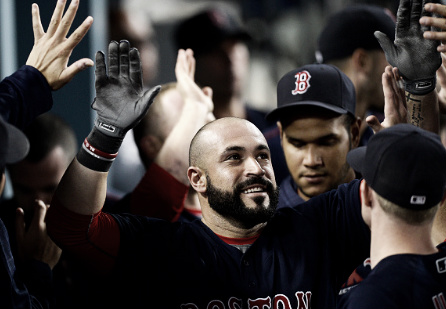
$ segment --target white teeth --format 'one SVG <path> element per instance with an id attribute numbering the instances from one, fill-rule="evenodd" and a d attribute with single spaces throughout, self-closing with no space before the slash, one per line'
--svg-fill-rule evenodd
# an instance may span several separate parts
<path id="1" fill-rule="evenodd" d="M 244 191 L 244 195 L 245 194 L 256 192 L 260 192 L 264 190 L 260 187 L 254 187 L 256 188 L 251 188 L 247 190 Z"/>

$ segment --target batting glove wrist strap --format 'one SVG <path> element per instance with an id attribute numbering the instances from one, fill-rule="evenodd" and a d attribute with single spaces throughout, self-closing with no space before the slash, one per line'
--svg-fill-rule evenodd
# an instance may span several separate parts
<path id="1" fill-rule="evenodd" d="M 404 80 L 405 90 L 406 91 L 412 94 L 419 95 L 425 95 L 429 93 L 435 89 L 436 87 L 436 76 L 432 77 L 434 78 L 427 79 L 413 80 L 412 81 Z"/>
<path id="2" fill-rule="evenodd" d="M 112 137 L 101 132 L 95 126 L 84 142 L 76 157 L 79 163 L 90 169 L 101 172 L 108 172 L 117 155 L 123 140 L 124 138 Z"/>

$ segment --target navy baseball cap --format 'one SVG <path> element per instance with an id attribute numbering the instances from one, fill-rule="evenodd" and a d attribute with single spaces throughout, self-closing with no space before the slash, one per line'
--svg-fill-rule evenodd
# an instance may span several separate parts
<path id="1" fill-rule="evenodd" d="M 29 149 L 29 144 L 28 140 L 24 134 L 18 129 L 12 125 L 8 123 L 0 116 L 0 167 L 2 171 L 6 164 L 12 164 L 17 162 L 25 158 L 28 153 Z"/>
<path id="2" fill-rule="evenodd" d="M 381 196 L 401 207 L 414 210 L 422 210 L 430 208 L 436 205 L 442 200 L 446 183 L 446 150 L 438 135 L 421 129 L 409 124 L 399 124 L 378 132 L 372 136 L 366 146 L 357 148 L 350 151 L 347 156 L 347 161 L 354 170 L 360 172 L 369 186 Z"/>
<path id="3" fill-rule="evenodd" d="M 190 48 L 197 54 L 208 52 L 224 40 L 231 38 L 243 41 L 249 41 L 251 37 L 237 17 L 229 11 L 219 7 L 209 8 L 185 20 L 178 25 L 174 34 L 174 38 L 178 49 L 185 49 Z"/>
<path id="4" fill-rule="evenodd" d="M 360 48 L 368 50 L 381 50 L 378 40 L 374 36 L 374 31 L 380 31 L 384 33 L 393 41 L 395 38 L 395 16 L 387 9 L 372 5 L 363 4 L 350 6 L 330 16 L 325 26 L 319 36 L 317 44 L 316 59 L 319 63 L 326 63 L 331 60 L 336 59 L 341 59 L 351 55 L 355 49 Z"/>
<path id="5" fill-rule="evenodd" d="M 328 110 L 338 114 L 348 114 L 355 115 L 356 97 L 354 86 L 350 79 L 341 71 L 336 67 L 332 65 L 322 64 L 309 64 L 289 72 L 282 77 L 278 83 L 277 90 L 277 108 L 268 113 L 266 117 L 269 120 L 280 120 L 281 116 L 288 115 L 293 112 L 297 112 L 300 107 L 307 106 L 314 106 Z"/>

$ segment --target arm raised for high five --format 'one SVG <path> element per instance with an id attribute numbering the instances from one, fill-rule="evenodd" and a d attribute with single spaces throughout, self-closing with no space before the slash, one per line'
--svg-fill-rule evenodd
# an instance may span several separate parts
<path id="1" fill-rule="evenodd" d="M 45 33 L 41 23 L 39 8 L 37 4 L 32 4 L 32 21 L 34 36 L 34 45 L 27 60 L 26 64 L 35 68 L 41 72 L 45 77 L 52 90 L 56 90 L 61 88 L 67 83 L 79 72 L 86 68 L 94 65 L 93 61 L 87 58 L 81 59 L 68 66 L 69 57 L 74 49 L 86 34 L 92 25 L 93 18 L 89 16 L 84 21 L 68 38 L 66 38 L 75 17 L 79 4 L 79 0 L 72 0 L 64 16 L 63 13 L 66 2 L 66 0 L 58 0 L 46 33 Z"/>
<path id="2" fill-rule="evenodd" d="M 180 117 L 176 124 L 166 139 L 155 160 L 156 163 L 185 185 L 189 185 L 189 181 L 187 175 L 189 152 L 189 146 L 193 137 L 200 128 L 207 123 L 215 119 L 213 114 L 212 89 L 208 87 L 200 89 L 194 80 L 195 68 L 195 60 L 192 49 L 183 50 L 179 49 L 178 53 L 175 71 L 177 81 L 176 88 L 179 92 L 184 102 Z"/>
<path id="3" fill-rule="evenodd" d="M 71 26 L 79 4 L 79 0 L 73 0 L 64 17 L 62 17 L 65 4 L 65 0 L 58 0 L 48 31 L 44 32 L 41 24 L 38 4 L 32 4 L 32 15 L 34 34 L 34 46 L 25 65 L 11 75 L 2 80 L 0 84 L 0 114 L 9 122 L 22 129 L 28 125 L 39 115 L 51 109 L 53 103 L 52 96 L 52 90 L 57 90 L 70 81 L 80 70 L 93 65 L 93 61 L 85 58 L 78 61 L 67 67 L 68 60 L 74 48 L 83 38 L 91 26 L 93 19 L 89 17 L 73 32 L 68 39 L 65 37 Z"/>
<path id="4" fill-rule="evenodd" d="M 442 60 L 442 65 L 437 71 L 437 79 L 438 83 L 437 87 L 440 112 L 446 114 L 446 54 L 445 56 L 446 48 L 443 42 L 446 42 L 446 5 L 433 3 L 429 3 L 425 5 L 425 10 L 433 14 L 433 16 L 425 16 L 420 19 L 420 24 L 426 27 L 431 27 L 431 29 L 424 32 L 424 38 L 437 41 L 442 43 L 438 45 L 437 50 L 441 52 Z"/>
<path id="5" fill-rule="evenodd" d="M 135 126 L 145 114 L 159 91 L 159 86 L 145 92 L 143 90 L 141 64 L 138 50 L 131 48 L 127 41 L 121 41 L 120 43 L 114 42 L 109 43 L 108 58 L 108 76 L 107 74 L 104 54 L 100 51 L 96 55 L 96 79 L 95 83 L 96 97 L 92 107 L 97 113 L 95 124 L 91 132 L 85 140 L 77 156 L 65 173 L 54 196 L 64 207 L 76 213 L 85 215 L 99 212 L 105 200 L 108 171 L 116 156 L 126 132 Z"/>
<path id="6" fill-rule="evenodd" d="M 432 14 L 425 9 L 425 1 L 417 0 L 401 0 L 398 10 L 394 43 L 384 34 L 377 31 L 375 35 L 384 51 L 388 62 L 395 68 L 387 67 L 383 77 L 383 87 L 385 95 L 385 121 L 380 125 L 376 119 L 368 118 L 367 121 L 376 132 L 381 129 L 400 122 L 408 122 L 414 125 L 435 133 L 439 133 L 439 119 L 438 98 L 435 90 L 436 82 L 436 74 L 441 65 L 441 56 L 437 49 L 438 42 L 426 39 L 422 34 L 432 29 L 428 26 L 420 24 L 420 18 L 426 18 Z M 400 85 L 402 80 L 405 90 L 404 95 Z"/>

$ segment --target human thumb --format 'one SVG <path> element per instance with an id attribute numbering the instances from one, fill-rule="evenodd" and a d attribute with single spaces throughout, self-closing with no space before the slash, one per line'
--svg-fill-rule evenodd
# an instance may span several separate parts
<path id="1" fill-rule="evenodd" d="M 387 35 L 382 32 L 378 31 L 375 31 L 374 34 L 375 37 L 378 41 L 385 54 L 387 60 L 391 65 L 396 66 L 391 62 L 394 62 L 390 60 L 395 59 L 396 54 L 396 50 L 394 45 L 392 41 L 387 37 Z"/>

